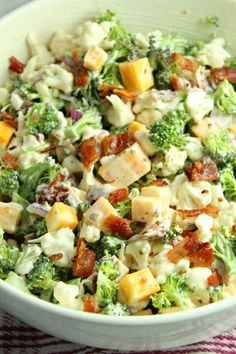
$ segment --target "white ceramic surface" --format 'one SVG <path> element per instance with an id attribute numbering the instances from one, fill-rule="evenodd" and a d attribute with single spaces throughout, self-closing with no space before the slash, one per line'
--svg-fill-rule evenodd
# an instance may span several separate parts
<path id="1" fill-rule="evenodd" d="M 206 339 L 232 327 L 236 323 L 235 319 L 236 311 L 236 297 L 200 308 L 183 312 L 157 316 L 115 318 L 73 311 L 45 302 L 34 297 L 20 292 L 0 280 L 0 306 L 15 316 L 31 325 L 48 333 L 71 341 L 99 347 L 124 350 L 148 350 L 174 347 L 195 342 Z M 147 31 L 157 27 L 164 30 L 176 30 L 181 32 L 190 39 L 207 38 L 210 30 L 200 23 L 200 18 L 209 15 L 218 15 L 220 19 L 220 27 L 214 31 L 224 36 L 229 44 L 236 50 L 236 42 L 235 38 L 236 28 L 235 16 L 236 10 L 236 1 L 230 0 L 85 0 L 37 0 L 17 10 L 0 20 L 0 85 L 6 78 L 7 59 L 12 54 L 24 61 L 28 55 L 24 42 L 25 35 L 30 31 L 34 30 L 43 41 L 47 41 L 54 30 L 60 27 L 70 30 L 78 23 L 108 8 L 115 9 L 124 23 L 130 30 Z"/>

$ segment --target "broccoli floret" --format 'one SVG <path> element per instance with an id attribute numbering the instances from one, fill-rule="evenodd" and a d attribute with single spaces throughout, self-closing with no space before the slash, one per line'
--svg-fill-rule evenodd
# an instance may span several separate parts
<path id="1" fill-rule="evenodd" d="M 222 112 L 226 114 L 236 114 L 236 93 L 232 84 L 230 84 L 228 80 L 224 80 L 223 82 L 219 84 L 213 95 L 216 107 Z"/>
<path id="2" fill-rule="evenodd" d="M 33 225 L 35 235 L 38 237 L 39 237 L 47 233 L 47 228 L 46 223 L 44 218 L 42 218 Z"/>
<path id="3" fill-rule="evenodd" d="M 167 32 L 163 34 L 159 31 L 155 31 L 150 33 L 149 37 L 149 41 L 150 49 L 160 49 L 163 51 L 168 50 L 171 52 L 175 52 L 179 53 L 184 54 L 186 49 L 188 46 L 188 41 L 182 37 L 179 33 L 169 32 Z"/>
<path id="4" fill-rule="evenodd" d="M 236 202 L 236 180 L 235 180 L 233 168 L 231 166 L 227 166 L 221 170 L 220 173 L 220 182 L 221 182 L 224 194 L 227 200 L 231 201 Z"/>
<path id="5" fill-rule="evenodd" d="M 133 198 L 139 195 L 140 193 L 138 189 L 139 188 L 132 188 L 129 193 L 128 198 L 121 202 L 116 203 L 114 206 L 114 207 L 118 213 L 121 218 L 122 216 L 122 218 L 130 216 L 132 203 L 132 198 Z"/>
<path id="6" fill-rule="evenodd" d="M 231 273 L 236 271 L 236 257 L 233 251 L 232 243 L 231 243 L 230 239 L 232 235 L 231 230 L 230 230 L 226 227 L 221 227 L 221 228 L 217 233 L 213 234 L 211 241 L 214 256 L 219 259 L 223 262 L 226 268 L 228 273 Z"/>
<path id="7" fill-rule="evenodd" d="M 219 17 L 217 16 L 207 16 L 203 18 L 201 22 L 204 24 L 212 26 L 219 27 Z"/>
<path id="8" fill-rule="evenodd" d="M 228 59 L 227 59 L 225 63 L 225 65 L 231 67 L 231 68 L 235 68 L 236 70 L 236 57 L 232 57 Z"/>
<path id="9" fill-rule="evenodd" d="M 98 262 L 97 267 L 98 271 L 97 284 L 97 289 L 95 295 L 96 298 L 100 307 L 104 307 L 116 301 L 118 289 L 118 285 L 115 281 L 118 276 L 119 276 L 118 265 L 112 261 L 111 257 L 107 252 L 105 256 Z"/>
<path id="10" fill-rule="evenodd" d="M 118 253 L 118 252 L 122 246 L 123 245 L 127 243 L 127 241 L 126 240 L 122 240 L 118 238 L 111 235 L 105 235 L 101 238 L 100 245 L 100 246 L 103 252 L 103 254 L 106 254 L 106 252 L 112 255 L 117 255 Z"/>
<path id="11" fill-rule="evenodd" d="M 114 135 L 128 132 L 128 125 L 124 125 L 126 126 L 120 127 L 111 126 L 110 130 L 110 134 L 113 134 Z"/>
<path id="12" fill-rule="evenodd" d="M 172 224 L 170 227 L 169 231 L 165 234 L 165 236 L 161 239 L 163 243 L 168 244 L 175 238 L 180 236 L 183 231 L 177 224 Z"/>
<path id="13" fill-rule="evenodd" d="M 204 142 L 204 149 L 206 154 L 210 156 L 212 160 L 214 160 L 217 164 L 222 165 L 229 163 L 235 163 L 235 155 L 232 149 L 231 143 L 230 142 L 229 135 L 225 132 L 213 132 L 209 134 Z"/>
<path id="14" fill-rule="evenodd" d="M 58 123 L 57 114 L 56 110 L 52 107 L 46 104 L 40 103 L 38 103 L 34 105 L 34 106 L 27 116 L 25 121 L 27 129 L 30 134 L 38 134 L 36 133 L 48 134 L 54 129 L 55 129 Z"/>
<path id="15" fill-rule="evenodd" d="M 115 304 L 111 303 L 106 306 L 102 311 L 101 313 L 106 315 L 115 316 L 129 316 L 130 314 L 130 313 L 127 306 L 124 304 L 122 304 L 118 302 Z"/>
<path id="16" fill-rule="evenodd" d="M 44 291 L 49 292 L 47 291 L 53 290 L 58 280 L 60 280 L 58 268 L 55 265 L 48 257 L 44 256 L 40 256 L 36 261 L 34 264 L 34 267 L 27 275 L 26 281 L 28 289 L 34 294 L 37 295 L 41 295 Z"/>
<path id="17" fill-rule="evenodd" d="M 95 129 L 97 129 L 102 128 L 101 121 L 101 116 L 97 109 L 95 107 L 91 107 L 85 111 L 82 117 L 75 123 L 71 126 L 67 128 L 66 129 L 66 136 L 74 141 L 80 140 L 83 134 L 84 130 L 86 126 L 89 126 Z"/>
<path id="18" fill-rule="evenodd" d="M 116 15 L 116 13 L 115 12 L 108 9 L 105 13 L 103 13 L 96 18 L 96 22 L 99 23 L 106 21 L 110 22 L 111 21 L 115 19 Z"/>
<path id="19" fill-rule="evenodd" d="M 169 150 L 171 146 L 174 146 L 181 149 L 185 146 L 186 142 L 186 135 L 184 132 L 186 124 L 191 120 L 189 115 L 183 111 L 174 111 L 166 114 L 161 121 L 157 121 L 157 122 L 150 126 L 150 132 L 149 136 L 150 140 L 156 148 L 156 152 L 164 153 Z"/>
<path id="20" fill-rule="evenodd" d="M 9 272 L 14 269 L 17 259 L 19 255 L 19 251 L 17 247 L 7 244 L 4 239 L 3 236 L 3 231 L 4 230 L 0 229 L 0 279 L 6 279 L 7 277 Z"/>
<path id="21" fill-rule="evenodd" d="M 189 298 L 191 292 L 186 283 L 186 274 L 179 275 L 175 274 L 169 275 L 166 281 L 161 287 L 161 291 L 152 296 L 152 305 L 160 311 L 161 313 L 164 308 L 168 308 L 174 305 L 181 307 L 183 309 L 188 309 L 192 307 L 192 304 Z"/>
<path id="22" fill-rule="evenodd" d="M 12 197 L 13 193 L 18 191 L 19 187 L 19 174 L 17 171 L 13 170 L 1 170 L 0 173 L 0 195 L 11 197 Z"/>
<path id="23" fill-rule="evenodd" d="M 20 76 L 18 74 L 13 82 L 12 87 L 12 91 L 16 91 L 22 98 L 27 100 L 32 101 L 39 98 L 39 96 L 38 94 L 30 84 L 23 82 Z"/>
<path id="24" fill-rule="evenodd" d="M 221 300 L 222 300 L 222 296 L 223 286 L 221 285 L 219 285 L 215 287 L 209 287 L 208 289 L 209 295 L 211 299 L 213 302 L 217 302 Z"/>

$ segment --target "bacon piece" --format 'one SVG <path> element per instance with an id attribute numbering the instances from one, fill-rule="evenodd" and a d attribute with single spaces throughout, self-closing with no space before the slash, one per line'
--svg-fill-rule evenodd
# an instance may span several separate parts
<path id="1" fill-rule="evenodd" d="M 85 295 L 83 299 L 84 305 L 83 311 L 86 312 L 95 313 L 99 313 L 100 311 L 100 309 L 95 298 L 89 295 Z"/>
<path id="2" fill-rule="evenodd" d="M 211 79 L 217 84 L 218 84 L 222 81 L 227 80 L 231 83 L 235 84 L 236 82 L 236 69 L 234 68 L 229 67 L 225 66 L 226 67 L 219 68 L 215 68 L 211 70 Z"/>
<path id="3" fill-rule="evenodd" d="M 220 284 L 222 284 L 222 278 L 220 274 L 219 274 L 217 269 L 213 269 L 212 274 L 208 277 L 207 281 L 209 286 L 215 287 L 216 286 Z"/>
<path id="4" fill-rule="evenodd" d="M 167 253 L 167 258 L 173 263 L 177 263 L 183 258 L 188 257 L 192 266 L 197 267 L 197 266 L 202 267 L 210 267 L 214 260 L 213 251 L 210 247 L 210 244 L 207 242 L 203 243 L 198 241 L 198 236 L 196 232 L 189 233 L 183 240 Z"/>
<path id="5" fill-rule="evenodd" d="M 133 233 L 133 232 L 130 226 L 131 221 L 128 220 L 114 215 L 109 215 L 106 219 L 104 223 L 104 227 L 108 229 L 112 234 L 123 237 L 127 239 L 131 237 Z"/>
<path id="6" fill-rule="evenodd" d="M 127 148 L 136 142 L 136 141 L 135 137 L 133 133 L 127 133 L 129 132 L 125 133 L 110 135 L 104 137 L 101 143 L 101 150 L 102 156 L 116 155 L 120 153 Z"/>
<path id="7" fill-rule="evenodd" d="M 56 145 L 52 145 L 48 147 L 41 151 L 41 153 L 46 153 L 47 152 L 54 151 L 59 147 Z"/>
<path id="8" fill-rule="evenodd" d="M 197 68 L 197 63 L 192 59 L 184 56 L 178 53 L 172 53 L 171 57 L 182 70 L 190 71 L 192 72 L 196 72 Z"/>
<path id="9" fill-rule="evenodd" d="M 63 253 L 56 253 L 58 254 L 54 254 L 49 257 L 51 260 L 55 261 L 60 259 L 63 258 Z"/>
<path id="10" fill-rule="evenodd" d="M 150 183 L 150 186 L 154 186 L 161 187 L 167 186 L 169 184 L 164 180 L 162 179 L 158 179 L 153 181 Z"/>
<path id="11" fill-rule="evenodd" d="M 209 205 L 209 206 L 198 209 L 185 210 L 183 209 L 177 209 L 176 211 L 180 216 L 180 217 L 184 218 L 193 217 L 197 217 L 203 213 L 213 217 L 217 216 L 219 212 L 219 210 L 217 207 Z"/>
<path id="12" fill-rule="evenodd" d="M 4 166 L 5 169 L 11 169 L 15 170 L 19 169 L 19 164 L 17 160 L 11 153 L 7 151 L 7 152 L 4 153 L 2 159 Z"/>
<path id="13" fill-rule="evenodd" d="M 100 92 L 100 96 L 103 97 L 109 96 L 112 94 L 114 94 L 127 100 L 132 101 L 136 99 L 137 95 L 127 90 L 128 89 L 118 87 L 118 86 L 107 83 L 104 83 L 98 87 L 98 91 Z"/>
<path id="14" fill-rule="evenodd" d="M 200 161 L 196 161 L 190 166 L 184 166 L 184 171 L 186 175 L 190 181 L 216 181 L 218 178 L 218 172 L 217 165 L 212 161 L 211 160 L 207 161 L 199 160 Z"/>
<path id="15" fill-rule="evenodd" d="M 16 129 L 18 125 L 15 119 L 15 117 L 13 117 L 10 113 L 3 111 L 5 112 L 0 112 L 0 118 L 6 123 L 12 127 Z"/>
<path id="16" fill-rule="evenodd" d="M 75 85 L 79 87 L 87 87 L 89 83 L 89 74 L 87 69 L 83 66 L 83 62 L 81 59 L 81 51 L 74 50 L 72 54 L 72 59 L 68 60 L 68 59 L 63 60 L 68 67 L 68 71 L 69 70 L 73 73 L 75 82 Z"/>
<path id="17" fill-rule="evenodd" d="M 119 189 L 114 191 L 110 193 L 108 199 L 111 204 L 114 205 L 127 199 L 128 197 L 128 188 L 121 188 Z"/>
<path id="18" fill-rule="evenodd" d="M 99 148 L 99 146 L 95 138 L 96 137 L 92 137 L 88 139 L 87 139 L 80 143 L 79 147 L 79 151 L 81 155 L 81 157 L 83 164 L 87 170 L 89 170 L 91 165 L 98 161 L 100 157 Z"/>
<path id="19" fill-rule="evenodd" d="M 79 87 L 87 87 L 89 83 L 89 74 L 86 69 L 81 69 L 75 76 L 75 85 Z"/>
<path id="20" fill-rule="evenodd" d="M 87 277 L 91 275 L 93 271 L 95 262 L 96 256 L 95 252 L 86 247 L 86 245 L 84 239 L 80 238 L 79 237 L 77 244 L 76 253 L 72 261 L 72 272 L 75 277 Z"/>
<path id="21" fill-rule="evenodd" d="M 53 187 L 59 182 L 63 182 L 65 180 L 65 176 L 63 174 L 59 173 L 56 175 L 56 177 L 52 182 L 48 184 L 48 187 L 49 189 Z"/>
<path id="22" fill-rule="evenodd" d="M 25 65 L 16 58 L 13 56 L 12 55 L 9 59 L 9 70 L 10 70 L 19 74 L 22 73 L 25 67 Z"/>

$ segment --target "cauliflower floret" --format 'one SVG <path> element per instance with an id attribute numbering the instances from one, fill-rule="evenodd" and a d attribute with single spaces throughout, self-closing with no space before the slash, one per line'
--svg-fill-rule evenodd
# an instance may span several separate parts
<path id="1" fill-rule="evenodd" d="M 159 110 L 151 109 L 146 109 L 137 115 L 137 121 L 145 125 L 146 126 L 153 124 L 157 121 L 161 120 L 162 116 L 161 112 L 157 111 Z"/>
<path id="2" fill-rule="evenodd" d="M 82 237 L 88 242 L 93 243 L 99 240 L 101 236 L 101 230 L 98 228 L 92 225 L 85 222 L 84 221 L 81 229 L 80 232 L 80 237 Z"/>
<path id="3" fill-rule="evenodd" d="M 30 33 L 26 38 L 27 43 L 29 47 L 31 54 L 31 56 L 36 56 L 37 58 L 37 67 L 35 68 L 39 69 L 45 65 L 46 64 L 50 64 L 54 63 L 55 60 L 53 56 L 48 50 L 46 46 L 40 43 L 39 42 L 36 37 L 34 33 Z"/>
<path id="4" fill-rule="evenodd" d="M 218 185 L 213 184 L 212 187 L 212 200 L 211 205 L 212 205 L 220 209 L 224 209 L 228 207 L 229 203 L 228 202 L 224 196 L 223 190 L 221 184 L 216 184 Z"/>
<path id="5" fill-rule="evenodd" d="M 69 195 L 67 199 L 68 202 L 70 206 L 71 206 L 75 209 L 78 210 L 80 204 L 86 202 L 86 193 L 83 191 L 73 186 L 69 186 Z"/>
<path id="6" fill-rule="evenodd" d="M 135 33 L 135 43 L 137 46 L 138 47 L 142 49 L 146 49 L 146 51 L 149 47 L 149 43 L 148 39 L 144 34 L 140 33 Z"/>
<path id="7" fill-rule="evenodd" d="M 75 32 L 78 37 L 76 40 L 77 45 L 78 45 L 84 49 L 88 49 L 92 47 L 99 47 L 105 39 L 107 36 L 109 32 L 112 25 L 110 22 L 105 21 L 99 24 L 95 22 L 89 21 L 87 21 L 82 24 L 81 24 L 76 28 Z"/>
<path id="8" fill-rule="evenodd" d="M 189 158 L 193 161 L 201 160 L 202 159 L 204 154 L 203 151 L 203 146 L 201 143 L 200 139 L 196 137 L 187 137 L 187 143 L 185 147 L 185 149 Z"/>
<path id="9" fill-rule="evenodd" d="M 56 59 L 60 61 L 64 58 L 66 52 L 68 52 L 72 50 L 76 45 L 75 40 L 74 40 L 72 35 L 67 33 L 65 33 L 65 31 L 60 29 L 54 34 L 51 40 L 49 47 L 52 53 L 55 58 Z"/>
<path id="10" fill-rule="evenodd" d="M 108 101 L 113 105 L 109 108 L 107 112 L 107 118 L 109 123 L 114 125 L 116 127 L 121 127 L 128 124 L 134 120 L 135 118 L 132 112 L 130 103 L 124 103 L 118 96 L 113 94 L 113 95 L 106 97 Z"/>
<path id="11" fill-rule="evenodd" d="M 85 191 L 89 191 L 88 190 L 91 185 L 94 185 L 101 184 L 95 177 L 93 172 L 94 166 L 95 165 L 91 166 L 89 171 L 86 169 L 84 169 L 83 176 L 80 182 L 79 187 L 81 189 Z"/>
<path id="12" fill-rule="evenodd" d="M 205 65 L 209 65 L 213 68 L 218 68 L 223 66 L 226 59 L 230 58 L 230 54 L 224 49 L 225 41 L 223 38 L 215 38 L 209 43 L 204 45 L 202 49 L 198 52 L 198 61 Z"/>
<path id="13" fill-rule="evenodd" d="M 51 131 L 51 135 L 55 137 L 59 142 L 60 144 L 65 138 L 65 130 L 67 126 L 67 119 L 66 119 L 61 111 L 58 111 L 57 114 L 57 119 L 58 123 L 56 127 L 56 128 Z"/>
<path id="14" fill-rule="evenodd" d="M 7 88 L 1 87 L 0 88 L 0 105 L 3 105 L 5 102 L 9 97 L 9 90 Z"/>
<path id="15" fill-rule="evenodd" d="M 165 158 L 161 172 L 162 175 L 164 176 L 168 176 L 176 174 L 184 165 L 186 158 L 187 160 L 187 155 L 186 151 L 181 151 L 177 149 L 178 148 L 172 146 L 169 151 L 165 154 Z"/>
<path id="16" fill-rule="evenodd" d="M 54 261 L 57 266 L 62 267 L 71 267 L 71 261 L 74 256 L 75 252 L 74 242 L 75 236 L 72 230 L 68 227 L 61 229 L 57 231 L 48 233 L 33 241 L 36 242 L 40 242 L 44 253 L 49 257 L 55 254 L 61 254 L 62 257 Z"/>
<path id="17" fill-rule="evenodd" d="M 109 132 L 107 130 L 101 129 L 96 129 L 90 126 L 86 126 L 83 133 L 82 141 L 83 141 L 92 137 L 95 137 L 97 142 L 100 143 L 105 136 L 109 135 Z"/>
<path id="18" fill-rule="evenodd" d="M 19 111 L 21 108 L 24 102 L 23 100 L 17 93 L 13 92 L 11 96 L 11 101 L 12 105 L 16 111 Z"/>
<path id="19" fill-rule="evenodd" d="M 35 261 L 37 260 L 42 251 L 41 247 L 40 247 L 36 245 L 29 245 L 25 247 L 27 248 L 25 249 L 23 249 L 22 255 L 19 257 L 16 263 L 15 268 L 15 272 L 21 275 L 23 275 L 27 274 L 33 269 Z"/>
<path id="20" fill-rule="evenodd" d="M 211 230 L 213 227 L 213 225 L 214 221 L 212 217 L 206 214 L 202 214 L 198 216 L 195 221 L 195 224 L 198 229 L 199 240 L 202 242 L 209 242 L 212 236 L 212 234 Z"/>
<path id="21" fill-rule="evenodd" d="M 178 209 L 185 209 L 189 210 L 193 209 L 197 209 L 205 207 L 211 203 L 212 199 L 212 194 L 211 185 L 209 182 L 205 181 L 185 181 L 178 189 L 177 193 L 177 197 L 178 201 L 176 205 Z"/>
<path id="22" fill-rule="evenodd" d="M 176 109 L 181 100 L 181 96 L 177 93 L 170 90 L 159 90 L 153 89 L 148 91 L 147 91 L 140 94 L 137 98 L 133 107 L 133 112 L 137 114 L 137 113 L 141 113 L 144 110 L 157 110 L 161 112 L 161 114 L 164 114 L 168 112 Z"/>
<path id="23" fill-rule="evenodd" d="M 180 187 L 184 182 L 188 181 L 188 180 L 185 174 L 179 174 L 181 175 L 177 175 L 173 181 L 170 186 L 171 190 L 171 198 L 170 205 L 172 206 L 176 206 L 178 203 L 178 198 L 177 194 Z"/>
<path id="24" fill-rule="evenodd" d="M 189 91 L 186 101 L 186 107 L 188 112 L 191 116 L 193 119 L 195 123 L 197 123 L 203 119 L 209 112 L 213 110 L 214 106 L 214 100 L 209 96 L 208 96 L 206 92 L 199 88 L 194 88 Z"/>
<path id="25" fill-rule="evenodd" d="M 149 255 L 151 251 L 151 247 L 148 241 L 144 240 L 139 240 L 141 241 L 130 242 L 127 246 L 125 251 L 126 259 L 126 263 L 129 268 L 134 269 L 142 269 L 148 267 L 148 261 Z"/>
<path id="26" fill-rule="evenodd" d="M 79 296 L 81 296 L 79 287 L 77 285 L 67 284 L 61 281 L 59 281 L 56 285 L 54 289 L 54 296 L 61 306 L 73 309 L 79 310 L 83 310 L 83 302 Z"/>
<path id="27" fill-rule="evenodd" d="M 120 275 L 116 278 L 115 282 L 116 281 L 118 284 L 119 282 L 125 275 L 129 273 L 129 268 L 127 267 L 126 266 L 121 260 L 114 255 L 111 257 L 111 261 L 116 264 L 117 264 L 119 273 Z"/>
<path id="28" fill-rule="evenodd" d="M 38 79 L 37 62 L 38 58 L 37 56 L 34 56 L 30 58 L 27 63 L 22 74 L 21 75 L 22 80 L 27 83 L 32 84 Z"/>
<path id="29" fill-rule="evenodd" d="M 66 94 L 70 94 L 72 92 L 73 88 L 73 80 L 74 82 L 73 74 L 69 72 L 57 64 L 51 64 L 44 67 L 41 73 L 44 75 L 43 83 L 48 87 L 52 89 L 56 89 L 60 90 Z"/>
<path id="30" fill-rule="evenodd" d="M 82 174 L 84 170 L 83 164 L 79 161 L 77 157 L 73 155 L 70 155 L 63 159 L 62 166 L 68 170 L 70 174 L 79 173 L 81 173 Z"/>
<path id="31" fill-rule="evenodd" d="M 35 165 L 38 163 L 44 162 L 46 157 L 48 156 L 47 154 L 35 152 L 36 151 L 27 151 L 29 152 L 24 152 L 19 155 L 18 160 L 19 164 L 22 169 L 26 169 Z"/>
<path id="32" fill-rule="evenodd" d="M 222 225 L 223 226 L 231 228 L 236 222 L 236 203 L 234 202 L 230 202 L 228 205 L 228 207 L 221 210 L 220 211 L 217 217 L 214 221 L 214 227 L 215 229 L 219 229 Z"/>
<path id="33" fill-rule="evenodd" d="M 207 280 L 208 278 L 212 273 L 210 269 L 209 268 L 201 267 L 192 267 L 194 268 L 190 268 L 187 272 L 187 279 L 186 281 L 189 288 L 193 290 L 193 294 L 191 295 L 191 299 L 194 304 L 196 305 L 207 304 L 209 303 L 209 294 L 207 290 L 208 284 Z"/>

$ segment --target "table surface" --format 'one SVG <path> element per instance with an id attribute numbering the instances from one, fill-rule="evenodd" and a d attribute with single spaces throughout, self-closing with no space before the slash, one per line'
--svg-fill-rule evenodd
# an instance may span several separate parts
<path id="1" fill-rule="evenodd" d="M 23 323 L 4 312 L 0 310 L 0 354 L 55 354 L 59 353 L 68 354 L 74 354 L 78 353 L 91 354 L 97 353 L 104 354 L 111 354 L 122 353 L 117 351 L 110 351 L 102 349 L 93 348 L 66 342 L 66 341 L 52 337 L 33 328 Z M 148 353 L 152 354 L 199 354 L 208 353 L 231 354 L 236 354 L 236 329 L 235 329 L 210 340 L 189 346 L 179 348 L 166 351 L 154 351 Z M 0 0 L 0 17 L 17 7 L 31 1 L 32 0 Z"/>

